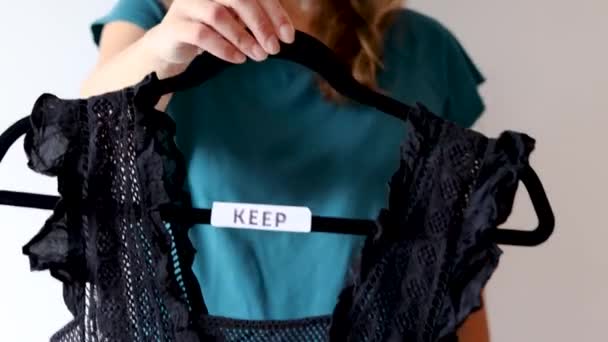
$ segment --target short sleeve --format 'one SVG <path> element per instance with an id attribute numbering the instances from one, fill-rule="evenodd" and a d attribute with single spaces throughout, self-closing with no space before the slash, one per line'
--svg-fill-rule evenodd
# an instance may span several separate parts
<path id="1" fill-rule="evenodd" d="M 486 80 L 469 55 L 456 37 L 448 33 L 446 36 L 445 66 L 447 86 L 447 90 L 444 116 L 447 119 L 463 127 L 470 127 L 474 124 L 484 111 L 485 107 L 483 100 L 479 92 L 479 86 Z"/>
<path id="2" fill-rule="evenodd" d="M 38 173 L 55 177 L 69 173 L 68 177 L 74 180 L 74 174 L 66 170 L 73 170 L 83 159 L 79 143 L 84 132 L 82 122 L 84 120 L 80 113 L 82 101 L 61 99 L 52 94 L 46 93 L 39 96 L 34 105 L 29 118 L 30 128 L 24 138 L 24 151 L 28 161 L 27 165 L 32 170 Z M 83 251 L 73 233 L 68 229 L 64 194 L 67 186 L 65 182 L 58 182 L 58 188 L 61 198 L 56 204 L 51 217 L 46 220 L 43 227 L 22 249 L 23 253 L 29 257 L 30 268 L 37 271 L 50 270 L 51 274 L 58 279 L 68 282 L 74 281 L 82 274 L 78 269 L 81 265 L 79 261 Z"/>
<path id="3" fill-rule="evenodd" d="M 150 29 L 161 21 L 165 13 L 165 9 L 160 0 L 117 0 L 108 13 L 94 21 L 91 25 L 91 30 L 95 44 L 99 44 L 102 30 L 105 24 L 116 21 L 124 21 L 129 22 L 138 26 L 145 30 Z"/>
<path id="4" fill-rule="evenodd" d="M 55 176 L 63 170 L 67 156 L 72 154 L 76 151 L 75 144 L 78 140 L 80 127 L 79 100 L 65 100 L 51 94 L 45 93 L 38 97 L 30 115 L 30 122 L 31 128 L 25 136 L 24 141 L 24 148 L 28 161 L 28 167 L 33 170 L 44 175 Z"/>
<path id="5" fill-rule="evenodd" d="M 446 26 L 436 19 L 416 11 L 407 9 L 400 12 L 395 18 L 395 22 L 389 34 L 388 47 L 392 53 L 386 57 L 395 56 L 399 59 L 394 62 L 399 65 L 393 74 L 400 75 L 399 86 L 410 101 L 420 102 L 432 110 L 439 116 L 463 127 L 469 128 L 474 124 L 484 111 L 485 107 L 479 92 L 479 86 L 486 80 L 455 34 Z"/>

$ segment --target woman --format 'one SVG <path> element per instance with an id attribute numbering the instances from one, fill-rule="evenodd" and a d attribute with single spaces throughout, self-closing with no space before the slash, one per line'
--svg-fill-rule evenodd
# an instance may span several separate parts
<path id="1" fill-rule="evenodd" d="M 323 3 L 307 0 L 119 0 L 111 12 L 91 25 L 100 52 L 98 64 L 83 85 L 82 96 L 89 96 L 132 85 L 154 70 L 161 78 L 180 73 L 199 53 L 210 53 L 231 62 L 242 64 L 191 90 L 163 97 L 157 107 L 170 113 L 177 122 L 177 141 L 189 164 L 188 184 L 195 207 L 210 207 L 213 201 L 229 201 L 307 206 L 317 215 L 372 219 L 385 202 L 387 181 L 397 166 L 399 145 L 404 135 L 402 124 L 389 117 L 347 102 L 305 68 L 288 62 L 266 59 L 280 50 L 279 42 L 292 43 L 295 28 L 313 35 L 331 47 L 350 66 L 355 77 L 368 86 L 380 89 L 405 102 L 419 101 L 446 118 L 465 126 L 472 125 L 484 109 L 476 87 L 484 80 L 456 39 L 440 23 L 413 11 L 400 9 L 402 0 L 334 0 Z M 198 251 L 194 269 L 211 313 L 243 319 L 286 319 L 327 314 L 333 309 L 351 259 L 360 248 L 361 238 L 343 235 L 286 233 L 214 229 L 200 226 L 191 230 L 191 238 Z M 463 341 L 488 341 L 485 312 L 481 310 L 469 317 L 459 332 Z"/>

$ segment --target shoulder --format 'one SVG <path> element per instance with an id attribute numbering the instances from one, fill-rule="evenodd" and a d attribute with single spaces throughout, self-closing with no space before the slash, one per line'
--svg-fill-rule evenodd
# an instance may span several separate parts
<path id="1" fill-rule="evenodd" d="M 98 43 L 102 29 L 106 24 L 117 21 L 128 22 L 141 28 L 147 30 L 159 23 L 167 12 L 161 0 L 117 0 L 109 10 L 91 24 L 91 29 L 95 43 Z"/>
<path id="2" fill-rule="evenodd" d="M 406 55 L 410 55 L 416 53 L 422 53 L 431 50 L 437 53 L 439 49 L 447 49 L 454 48 L 454 45 L 460 45 L 455 35 L 442 23 L 436 19 L 417 11 L 409 9 L 403 9 L 396 12 L 387 31 L 387 39 L 386 44 L 390 52 Z"/>
<path id="3" fill-rule="evenodd" d="M 410 92 L 417 88 L 426 88 L 433 93 L 431 107 L 440 115 L 465 126 L 470 126 L 477 120 L 484 108 L 483 102 L 478 91 L 478 86 L 486 80 L 471 57 L 455 34 L 445 25 L 436 19 L 411 9 L 403 9 L 396 12 L 386 33 L 385 48 L 385 57 L 392 70 L 408 80 L 401 83 L 414 82 L 407 87 Z M 418 98 L 426 98 L 419 94 L 413 94 Z"/>

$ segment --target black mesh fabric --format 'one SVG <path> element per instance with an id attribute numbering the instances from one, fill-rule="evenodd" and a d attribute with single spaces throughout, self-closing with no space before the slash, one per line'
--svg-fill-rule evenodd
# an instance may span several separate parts
<path id="1" fill-rule="evenodd" d="M 501 251 L 491 238 L 491 231 L 506 220 L 510 212 L 518 182 L 518 174 L 526 163 L 534 145 L 534 140 L 525 135 L 506 131 L 497 139 L 489 139 L 474 131 L 458 127 L 437 117 L 420 105 L 418 114 L 410 118 L 407 125 L 410 133 L 402 147 L 401 165 L 390 181 L 390 194 L 387 207 L 378 215 L 378 230 L 375 236 L 367 239 L 361 257 L 354 270 L 355 277 L 343 292 L 333 317 L 332 338 L 356 341 L 433 341 L 455 339 L 454 333 L 466 317 L 481 306 L 481 290 L 497 266 Z"/>
<path id="2" fill-rule="evenodd" d="M 326 316 L 286 321 L 246 321 L 208 315 L 192 269 L 194 250 L 187 236 L 188 227 L 162 222 L 158 208 L 167 203 L 188 206 L 188 196 L 184 191 L 185 163 L 174 142 L 175 125 L 167 115 L 154 109 L 155 99 L 145 90 L 158 79 L 152 74 L 135 86 L 88 99 L 66 100 L 46 93 L 36 101 L 31 116 L 32 129 L 24 141 L 29 167 L 40 173 L 57 177 L 61 200 L 41 230 L 23 247 L 33 270 L 47 270 L 64 284 L 64 299 L 75 319 L 50 338 L 57 342 L 112 341 L 282 341 L 455 341 L 455 331 L 470 313 L 480 307 L 480 291 L 497 266 L 501 251 L 490 238 L 491 230 L 506 220 L 511 210 L 520 170 L 525 166 L 535 141 L 522 133 L 505 132 L 495 139 L 452 124 L 432 114 L 420 104 L 405 123 L 407 136 L 401 151 L 401 165 L 389 181 L 390 193 L 386 207 L 377 216 L 377 231 L 368 237 L 359 257 L 352 264 L 351 275 L 339 297 L 334 311 Z"/>
<path id="3" fill-rule="evenodd" d="M 158 212 L 160 204 L 180 201 L 183 170 L 175 166 L 183 163 L 175 146 L 167 143 L 172 135 L 173 126 L 161 116 L 133 111 L 134 87 L 122 92 L 83 100 L 61 100 L 51 94 L 44 94 L 37 101 L 31 116 L 32 130 L 25 137 L 25 147 L 31 168 L 44 174 L 57 176 L 61 201 L 41 231 L 24 248 L 34 270 L 50 269 L 52 274 L 64 283 L 64 299 L 75 318 L 72 322 L 51 337 L 53 342 L 109 341 L 199 341 L 197 334 L 192 328 L 193 307 L 185 287 L 180 262 L 191 263 L 193 252 L 185 246 L 180 251 L 181 261 L 176 251 L 175 231 L 181 228 L 163 223 Z"/>
<path id="4" fill-rule="evenodd" d="M 201 322 L 200 328 L 215 339 L 228 342 L 264 342 L 268 341 L 277 342 L 297 342 L 301 341 L 318 342 L 324 342 L 328 340 L 327 331 L 330 324 L 329 316 L 323 317 L 313 317 L 299 320 L 281 321 L 255 321 L 239 320 L 220 317 L 204 316 Z"/>

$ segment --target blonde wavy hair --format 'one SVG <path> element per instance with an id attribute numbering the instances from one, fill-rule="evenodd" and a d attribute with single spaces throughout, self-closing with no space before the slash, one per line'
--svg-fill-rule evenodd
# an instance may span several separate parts
<path id="1" fill-rule="evenodd" d="M 382 54 L 384 38 L 384 34 L 392 19 L 391 15 L 405 4 L 404 0 L 321 0 L 319 13 L 313 21 L 315 35 L 334 51 L 338 57 L 350 67 L 353 77 L 365 85 L 378 91 L 377 78 L 378 71 L 382 66 Z M 328 99 L 339 100 L 343 98 L 325 82 L 320 80 L 320 86 L 323 93 Z M 173 0 L 162 0 L 167 9 Z"/>

